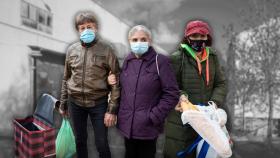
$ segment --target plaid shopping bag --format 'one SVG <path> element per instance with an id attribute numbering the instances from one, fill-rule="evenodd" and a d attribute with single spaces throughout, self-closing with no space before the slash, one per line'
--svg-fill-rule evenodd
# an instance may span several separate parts
<path id="1" fill-rule="evenodd" d="M 43 94 L 38 103 L 34 114 L 23 119 L 14 119 L 13 123 L 14 125 L 14 131 L 15 151 L 15 155 L 20 158 L 34 158 L 55 157 L 55 144 L 56 134 L 55 129 L 53 126 L 53 111 L 56 104 L 59 104 L 57 100 L 53 97 L 47 94 Z"/>

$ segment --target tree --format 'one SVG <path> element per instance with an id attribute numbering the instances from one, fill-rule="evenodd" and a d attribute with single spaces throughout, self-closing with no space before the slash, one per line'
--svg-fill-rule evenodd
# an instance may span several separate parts
<path id="1" fill-rule="evenodd" d="M 228 72 L 233 73 L 229 78 L 230 93 L 234 94 L 235 98 L 231 100 L 231 104 L 235 104 L 239 103 L 242 104 L 243 112 L 243 124 L 245 124 L 245 110 L 260 111 L 267 113 L 267 142 L 270 146 L 272 136 L 273 120 L 273 112 L 278 105 L 276 103 L 275 98 L 279 97 L 280 81 L 279 74 L 280 76 L 280 63 L 279 65 L 280 57 L 279 53 L 280 51 L 280 15 L 273 15 L 268 10 L 274 10 L 275 13 L 279 13 L 280 3 L 274 0 L 269 0 L 264 4 L 261 2 L 251 1 L 253 5 L 251 10 L 255 13 L 252 17 L 248 17 L 251 21 L 256 19 L 262 23 L 258 26 L 249 28 L 245 31 L 237 35 L 233 34 L 230 38 L 230 52 L 232 52 L 228 58 Z M 244 23 L 249 22 L 247 18 Z M 255 99 L 257 95 L 259 99 Z"/>

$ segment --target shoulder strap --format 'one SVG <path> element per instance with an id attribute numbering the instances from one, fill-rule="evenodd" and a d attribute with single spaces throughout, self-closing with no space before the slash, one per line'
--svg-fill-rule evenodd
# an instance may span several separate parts
<path id="1" fill-rule="evenodd" d="M 160 74 L 158 62 L 158 54 L 156 54 L 156 64 L 158 76 L 160 76 Z"/>

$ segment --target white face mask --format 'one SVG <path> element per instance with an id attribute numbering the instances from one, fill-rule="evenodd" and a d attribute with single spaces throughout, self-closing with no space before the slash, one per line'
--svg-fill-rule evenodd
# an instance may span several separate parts
<path id="1" fill-rule="evenodd" d="M 149 43 L 147 42 L 130 42 L 131 51 L 135 54 L 140 55 L 142 55 L 147 52 L 149 47 Z"/>

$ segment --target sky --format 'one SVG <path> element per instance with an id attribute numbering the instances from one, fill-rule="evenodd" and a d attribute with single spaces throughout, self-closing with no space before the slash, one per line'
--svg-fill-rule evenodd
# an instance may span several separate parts
<path id="1" fill-rule="evenodd" d="M 268 0 L 262 3 L 265 4 L 258 4 L 262 1 L 254 0 L 246 0 L 248 1 L 240 0 L 93 0 L 110 12 L 131 26 L 138 24 L 143 24 L 147 26 L 152 30 L 153 38 L 153 42 L 157 43 L 163 48 L 171 52 L 175 50 L 183 36 L 184 28 L 187 21 L 198 19 L 207 21 L 211 25 L 214 42 L 214 47 L 225 57 L 227 54 L 228 45 L 227 40 L 226 29 L 231 23 L 235 32 L 241 32 L 250 27 L 260 25 L 262 21 L 260 20 L 252 9 L 257 4 L 267 6 L 269 7 L 268 11 L 274 15 L 278 16 L 280 13 L 271 9 L 270 5 L 274 5 Z"/>

